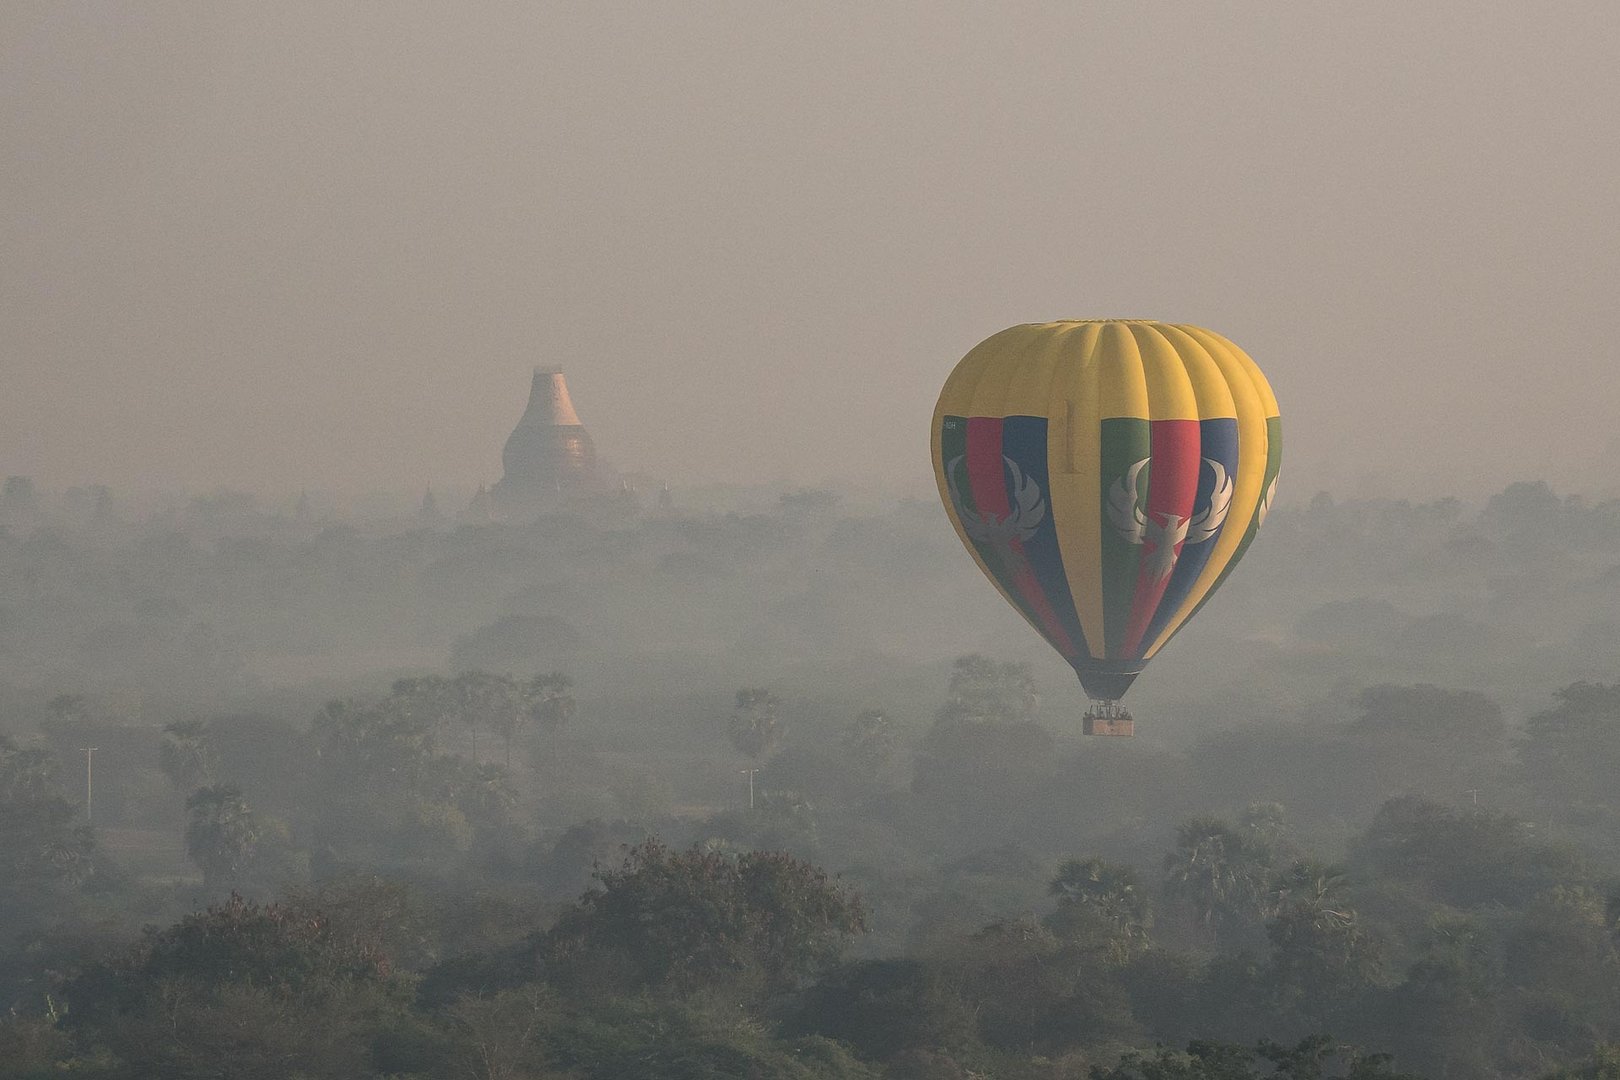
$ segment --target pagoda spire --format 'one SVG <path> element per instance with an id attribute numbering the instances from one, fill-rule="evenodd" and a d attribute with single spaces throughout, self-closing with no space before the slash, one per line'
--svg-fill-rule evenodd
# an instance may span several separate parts
<path id="1" fill-rule="evenodd" d="M 559 498 L 582 493 L 601 493 L 604 488 L 604 472 L 598 461 L 594 444 L 574 405 L 564 373 L 559 367 L 535 366 L 527 408 L 505 444 L 502 456 L 504 475 L 490 492 L 503 513 L 525 514 L 554 506 Z"/>

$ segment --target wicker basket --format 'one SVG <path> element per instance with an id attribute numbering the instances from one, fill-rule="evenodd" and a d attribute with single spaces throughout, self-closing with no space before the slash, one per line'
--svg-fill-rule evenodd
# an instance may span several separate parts
<path id="1" fill-rule="evenodd" d="M 1128 716 L 1111 717 L 1088 714 L 1083 718 L 1083 733 L 1088 736 L 1132 737 L 1134 733 L 1134 720 Z"/>

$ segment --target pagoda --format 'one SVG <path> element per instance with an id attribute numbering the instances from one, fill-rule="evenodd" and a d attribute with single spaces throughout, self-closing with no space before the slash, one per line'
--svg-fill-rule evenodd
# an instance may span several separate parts
<path id="1" fill-rule="evenodd" d="M 561 368 L 535 367 L 527 409 L 506 442 L 502 453 L 504 474 L 490 492 L 503 517 L 541 511 L 570 496 L 596 494 L 603 490 L 604 476 L 591 437 L 582 424 L 573 403 Z"/>

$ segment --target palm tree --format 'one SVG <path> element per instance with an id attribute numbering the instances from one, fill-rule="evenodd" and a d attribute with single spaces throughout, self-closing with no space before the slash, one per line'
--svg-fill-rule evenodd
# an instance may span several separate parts
<path id="1" fill-rule="evenodd" d="M 1275 851 L 1284 843 L 1289 827 L 1285 808 L 1277 802 L 1255 802 L 1248 805 L 1238 819 L 1240 831 L 1247 841 L 1269 851 Z"/>
<path id="2" fill-rule="evenodd" d="M 165 726 L 159 749 L 159 767 L 177 790 L 183 792 L 193 791 L 211 781 L 217 766 L 217 757 L 208 722 L 199 720 L 174 722 Z"/>
<path id="3" fill-rule="evenodd" d="M 428 735 L 431 744 L 439 730 L 458 719 L 456 693 L 452 680 L 441 676 L 432 675 L 397 680 L 392 686 L 390 695 L 381 706 L 400 723 Z"/>
<path id="4" fill-rule="evenodd" d="M 451 687 L 455 715 L 468 729 L 471 736 L 471 760 L 478 765 L 477 735 L 480 728 L 496 729 L 498 717 L 510 708 L 515 694 L 515 687 L 510 677 L 479 671 L 467 671 L 459 674 L 452 680 Z"/>
<path id="5" fill-rule="evenodd" d="M 573 681 L 569 676 L 559 672 L 535 675 L 523 689 L 524 719 L 537 724 L 540 729 L 554 738 L 574 717 L 577 704 L 572 693 Z"/>
<path id="6" fill-rule="evenodd" d="M 239 788 L 235 784 L 223 783 L 200 788 L 187 800 L 188 824 L 186 830 L 187 852 L 203 871 L 205 885 L 211 889 L 234 882 L 252 857 L 259 843 L 261 832 L 256 816 L 247 805 Z"/>
<path id="7" fill-rule="evenodd" d="M 852 719 L 843 736 L 842 745 L 852 773 L 864 783 L 877 785 L 890 777 L 898 748 L 895 726 L 883 710 L 868 709 L 860 712 Z"/>
<path id="8" fill-rule="evenodd" d="M 1177 849 L 1165 857 L 1165 888 L 1168 895 L 1188 903 L 1201 923 L 1219 936 L 1257 923 L 1264 913 L 1265 890 L 1269 876 L 1269 854 L 1217 818 L 1196 818 L 1183 823 L 1177 830 Z"/>
<path id="9" fill-rule="evenodd" d="M 21 748 L 8 736 L 0 734 L 0 802 L 10 805 L 38 802 L 58 795 L 57 765 L 55 758 L 46 750 L 35 748 Z"/>
<path id="10" fill-rule="evenodd" d="M 1151 903 L 1134 869 L 1093 857 L 1083 860 L 1072 859 L 1063 863 L 1048 890 L 1058 900 L 1058 909 L 1052 920 L 1055 930 L 1074 921 L 1074 916 L 1082 914 L 1094 915 L 1117 931 L 1127 951 L 1146 943 L 1152 920 Z"/>
<path id="11" fill-rule="evenodd" d="M 429 769 L 433 757 L 435 714 L 409 695 L 401 695 L 396 684 L 396 693 L 380 703 L 367 704 L 351 700 L 330 701 L 316 716 L 312 730 L 320 744 L 318 752 L 332 779 L 372 789 L 396 789 L 402 784 L 419 782 Z"/>
<path id="12" fill-rule="evenodd" d="M 856 715 L 851 722 L 843 740 L 845 748 L 852 756 L 876 766 L 887 764 L 896 750 L 896 739 L 893 724 L 884 711 L 877 709 L 867 709 Z"/>
<path id="13" fill-rule="evenodd" d="M 512 789 L 508 770 L 497 764 L 475 765 L 456 781 L 451 793 L 453 802 L 472 811 L 473 816 L 486 823 L 503 821 L 516 804 L 516 794 Z"/>
<path id="14" fill-rule="evenodd" d="M 93 835 L 89 825 L 79 820 L 78 809 L 65 797 L 58 782 L 56 761 L 48 751 L 36 748 L 22 749 L 6 736 L 0 734 L 0 889 L 9 888 L 46 896 L 38 891 L 44 882 L 75 884 L 85 879 L 92 870 Z"/>
<path id="15" fill-rule="evenodd" d="M 1342 868 L 1300 859 L 1278 876 L 1267 894 L 1272 910 L 1266 933 L 1274 947 L 1271 963 L 1273 981 L 1315 1025 L 1328 1024 L 1337 1003 L 1352 1000 L 1355 991 L 1372 983 L 1381 973 L 1382 960 L 1374 942 L 1360 929 L 1356 912 L 1345 902 L 1348 879 Z"/>
<path id="16" fill-rule="evenodd" d="M 1306 918 L 1313 927 L 1325 930 L 1331 927 L 1350 925 L 1356 916 L 1344 901 L 1349 877 L 1342 867 L 1300 859 L 1273 880 L 1267 891 L 1265 909 L 1270 916 L 1288 912 Z"/>
<path id="17" fill-rule="evenodd" d="M 776 714 L 781 699 L 765 688 L 744 688 L 736 691 L 735 708 L 728 727 L 728 736 L 735 747 L 752 760 L 761 761 L 779 746 L 783 736 L 783 730 Z"/>

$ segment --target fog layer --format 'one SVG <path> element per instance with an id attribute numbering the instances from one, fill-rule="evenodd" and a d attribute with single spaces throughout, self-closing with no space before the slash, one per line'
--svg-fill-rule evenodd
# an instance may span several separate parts
<path id="1" fill-rule="evenodd" d="M 67 485 L 362 489 L 491 482 L 532 363 L 564 364 L 604 451 L 629 468 L 657 467 L 675 481 L 855 478 L 926 491 L 925 419 L 945 371 L 974 343 L 1009 323 L 1087 316 L 1144 316 L 1209 325 L 1245 346 L 1270 374 L 1288 423 L 1293 484 L 1483 497 L 1511 480 L 1563 476 L 1604 446 L 1615 391 L 1614 350 L 1604 343 L 1620 248 L 1613 202 L 1616 8 L 1433 4 L 1286 5 L 648 4 L 420 6 L 18 2 L 0 10 L 0 138 L 7 147 L 0 254 L 0 470 Z"/>

